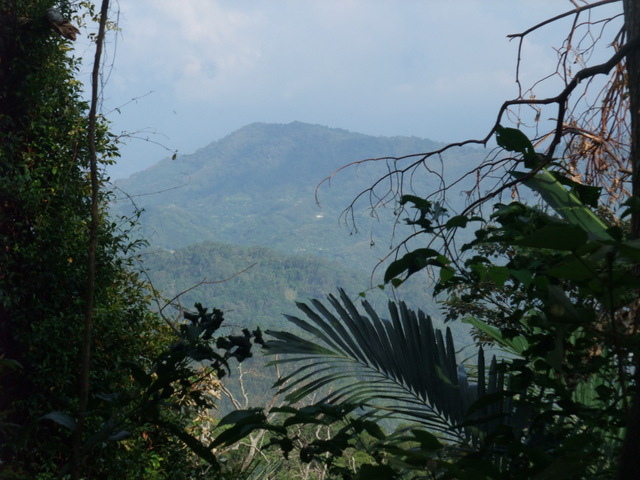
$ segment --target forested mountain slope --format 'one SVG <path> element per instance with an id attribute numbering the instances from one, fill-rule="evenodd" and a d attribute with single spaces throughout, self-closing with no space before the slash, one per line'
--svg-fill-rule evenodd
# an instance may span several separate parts
<path id="1" fill-rule="evenodd" d="M 282 327 L 282 313 L 295 314 L 297 310 L 294 302 L 305 302 L 311 298 L 321 298 L 330 293 L 336 294 L 339 286 L 356 297 L 363 291 L 367 300 L 382 311 L 386 311 L 387 296 L 376 287 L 365 292 L 369 276 L 366 272 L 351 270 L 335 262 L 308 255 L 285 255 L 264 247 L 244 247 L 212 242 L 206 242 L 174 251 L 149 250 L 143 256 L 142 266 L 153 281 L 154 287 L 162 293 L 167 300 L 187 291 L 178 298 L 184 308 L 192 308 L 195 301 L 207 306 L 222 309 L 231 323 L 249 326 L 259 325 L 264 328 Z M 429 312 L 436 312 L 433 301 L 426 291 L 422 279 L 409 282 L 396 292 L 397 298 Z"/>
<path id="2" fill-rule="evenodd" d="M 189 155 L 166 160 L 115 184 L 121 191 L 121 200 L 112 206 L 113 215 L 131 215 L 134 206 L 144 210 L 140 216 L 141 236 L 151 244 L 143 255 L 142 269 L 165 298 L 171 298 L 201 282 L 216 282 L 233 277 L 226 282 L 203 284 L 178 298 L 184 308 L 192 308 L 195 302 L 224 310 L 231 323 L 249 326 L 273 327 L 283 322 L 283 313 L 296 314 L 295 302 L 319 298 L 343 288 L 353 297 L 366 291 L 366 298 L 384 313 L 389 294 L 437 317 L 437 308 L 427 289 L 425 276 L 417 276 L 396 292 L 381 292 L 375 285 L 382 283 L 381 268 L 371 275 L 376 264 L 388 254 L 394 226 L 392 209 L 379 209 L 375 218 L 362 205 L 356 213 L 357 231 L 340 221 L 340 215 L 358 193 L 368 187 L 387 167 L 386 162 L 370 162 L 340 172 L 316 191 L 317 186 L 325 178 L 348 163 L 373 157 L 396 156 L 428 151 L 438 147 L 434 141 L 410 137 L 376 137 L 294 121 L 290 124 L 251 124 Z M 455 165 L 476 162 L 482 153 L 471 149 L 442 160 L 450 163 L 446 169 L 455 172 Z M 430 178 L 424 183 L 413 185 L 417 193 L 427 193 L 438 186 L 438 178 Z M 407 233 L 409 227 L 397 225 Z"/>
<path id="3" fill-rule="evenodd" d="M 262 329 L 289 330 L 297 328 L 285 320 L 284 314 L 302 315 L 295 302 L 308 303 L 310 298 L 325 299 L 327 294 L 338 295 L 338 287 L 343 288 L 354 300 L 367 284 L 369 277 L 367 272 L 350 270 L 336 262 L 309 255 L 286 255 L 264 247 L 245 247 L 213 242 L 206 242 L 175 250 L 148 250 L 142 257 L 142 266 L 164 298 L 158 298 L 160 309 L 167 300 L 173 299 L 176 306 L 193 311 L 195 301 L 210 309 L 217 308 L 224 312 L 227 327 L 255 329 L 258 325 Z M 248 405 L 260 406 L 268 402 L 273 394 L 271 387 L 275 381 L 275 370 L 265 368 L 266 357 L 259 355 L 244 363 L 243 392 L 236 379 L 223 382 L 236 399 L 247 399 Z M 395 292 L 397 299 L 430 313 L 436 326 L 444 327 L 434 301 L 424 287 L 424 278 L 413 278 Z M 383 318 L 388 318 L 387 294 L 376 287 L 365 293 L 367 301 L 373 305 Z M 467 326 L 456 323 L 451 325 L 456 343 L 461 346 L 470 344 Z M 225 398 L 219 406 L 224 411 L 231 410 L 232 404 Z M 163 311 L 170 316 L 178 312 L 170 308 Z"/>
<path id="4" fill-rule="evenodd" d="M 434 141 L 411 137 L 376 137 L 315 125 L 294 122 L 290 124 L 251 124 L 189 155 L 164 160 L 152 167 L 115 184 L 145 211 L 141 218 L 143 236 L 155 247 L 174 249 L 204 241 L 224 242 L 236 245 L 266 246 L 285 253 L 312 254 L 338 261 L 364 271 L 370 271 L 380 258 L 388 254 L 388 246 L 393 227 L 392 210 L 377 210 L 378 218 L 372 218 L 369 211 L 362 207 L 357 213 L 358 234 L 340 222 L 340 215 L 358 193 L 367 187 L 387 169 L 386 162 L 368 163 L 340 172 L 317 190 L 319 205 L 316 201 L 316 187 L 336 170 L 351 162 L 374 157 L 398 156 L 431 150 L 439 146 Z M 482 152 L 465 150 L 443 160 L 451 171 L 456 171 L 455 165 L 467 165 L 477 161 Z M 132 209 L 131 201 L 122 194 L 122 200 L 114 208 L 115 213 L 128 214 Z M 415 189 L 425 193 L 438 187 L 438 178 L 429 178 L 426 183 L 415 185 Z"/>

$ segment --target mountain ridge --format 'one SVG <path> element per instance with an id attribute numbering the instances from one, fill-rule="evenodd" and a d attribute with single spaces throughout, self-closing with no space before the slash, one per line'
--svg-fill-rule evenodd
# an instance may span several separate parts
<path id="1" fill-rule="evenodd" d="M 340 227 L 340 215 L 354 197 L 388 170 L 385 161 L 371 162 L 341 172 L 316 190 L 322 181 L 347 164 L 369 158 L 394 157 L 432 150 L 442 145 L 431 140 L 414 137 L 376 137 L 340 129 L 298 122 L 286 124 L 270 124 L 256 122 L 248 125 L 188 155 L 162 161 L 126 179 L 116 182 L 116 186 L 129 194 L 144 212 L 141 216 L 144 236 L 155 247 L 175 249 L 203 241 L 215 241 L 241 245 L 262 245 L 287 253 L 311 253 L 322 257 L 352 264 L 358 270 L 371 270 L 376 263 L 387 255 L 395 219 L 392 208 L 377 210 L 378 218 L 372 218 L 366 206 L 357 211 L 356 220 L 362 235 L 354 235 L 354 229 Z M 476 152 L 467 149 L 448 159 L 451 164 L 475 158 Z M 439 179 L 426 177 L 415 183 L 424 191 L 438 187 Z M 126 201 L 115 204 L 114 212 L 130 216 L 133 209 Z M 320 206 L 315 202 L 319 193 Z M 355 260 L 356 256 L 367 260 Z"/>

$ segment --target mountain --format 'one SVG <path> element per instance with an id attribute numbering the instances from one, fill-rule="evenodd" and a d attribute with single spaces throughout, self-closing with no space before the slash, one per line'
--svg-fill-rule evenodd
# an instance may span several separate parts
<path id="1" fill-rule="evenodd" d="M 388 293 L 375 288 L 384 269 L 372 270 L 388 254 L 391 240 L 407 236 L 412 230 L 395 222 L 393 202 L 371 215 L 367 198 L 357 206 L 346 225 L 341 215 L 357 195 L 385 173 L 389 167 L 388 161 L 364 162 L 333 174 L 347 164 L 369 158 L 394 157 L 433 150 L 442 145 L 430 140 L 408 137 L 376 137 L 315 125 L 296 122 L 285 125 L 255 123 L 247 126 L 189 155 L 163 160 L 150 168 L 116 183 L 115 188 L 123 194 L 112 206 L 113 216 L 131 216 L 140 208 L 141 236 L 151 244 L 143 254 L 141 268 L 164 297 L 170 299 L 184 292 L 177 300 L 188 310 L 196 302 L 223 310 L 228 323 L 250 328 L 290 328 L 282 314 L 300 315 L 295 303 L 324 297 L 342 287 L 353 297 L 366 290 L 366 299 L 385 317 Z M 439 324 L 437 308 L 427 289 L 425 276 L 415 275 L 393 294 L 413 307 L 427 311 Z M 263 357 L 258 356 L 249 363 L 251 390 L 258 401 L 269 396 L 273 377 L 266 374 Z M 453 172 L 466 171 L 482 157 L 482 153 L 472 149 L 463 149 L 434 160 L 441 161 Z M 440 186 L 440 177 L 423 169 L 412 180 L 413 194 L 424 195 Z M 452 327 L 459 345 L 468 344 L 468 329 L 459 324 Z M 331 181 L 318 185 L 331 175 Z"/>
<path id="2" fill-rule="evenodd" d="M 189 155 L 165 160 L 116 184 L 117 188 L 128 194 L 112 208 L 116 214 L 130 215 L 133 209 L 130 199 L 145 212 L 141 216 L 143 235 L 155 247 L 174 250 L 203 241 L 210 241 L 249 246 L 265 246 L 284 253 L 312 254 L 348 265 L 358 270 L 370 272 L 380 259 L 388 254 L 394 226 L 393 205 L 376 211 L 373 218 L 367 200 L 358 205 L 355 215 L 357 235 L 348 217 L 340 216 L 356 195 L 387 171 L 387 161 L 366 162 L 339 172 L 318 188 L 322 181 L 347 164 L 369 158 L 404 155 L 432 150 L 441 145 L 433 141 L 414 137 L 374 137 L 339 129 L 296 122 L 288 124 L 251 124 Z M 442 159 L 453 171 L 478 160 L 480 152 L 470 149 L 464 149 Z M 414 187 L 424 194 L 439 187 L 439 177 L 426 173 L 414 179 Z M 400 226 L 397 235 L 406 236 L 410 229 Z"/>

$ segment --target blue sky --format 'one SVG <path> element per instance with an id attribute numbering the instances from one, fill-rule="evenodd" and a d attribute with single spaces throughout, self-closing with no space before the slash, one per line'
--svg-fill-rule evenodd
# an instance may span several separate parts
<path id="1" fill-rule="evenodd" d="M 569 0 L 485 0 L 446 2 L 442 0 L 168 0 L 118 0 L 120 33 L 111 33 L 108 42 L 108 67 L 102 108 L 111 121 L 114 132 L 133 132 L 122 148 L 122 159 L 109 171 L 113 178 L 125 177 L 171 155 L 170 149 L 186 155 L 252 122 L 308 122 L 375 135 L 412 135 L 445 142 L 486 135 L 501 102 L 518 94 L 514 79 L 517 42 L 508 40 L 505 35 L 519 32 L 540 21 L 573 7 Z M 523 78 L 534 80 L 555 67 L 556 55 L 552 47 L 560 38 L 561 24 L 531 37 L 525 42 Z M 93 54 L 78 42 L 78 53 L 88 58 Z"/>

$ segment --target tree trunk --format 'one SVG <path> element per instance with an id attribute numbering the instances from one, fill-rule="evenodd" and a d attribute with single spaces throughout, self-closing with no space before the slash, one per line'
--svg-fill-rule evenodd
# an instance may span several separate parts
<path id="1" fill-rule="evenodd" d="M 627 85 L 629 93 L 630 103 L 631 151 L 630 151 L 633 174 L 632 179 L 632 193 L 634 197 L 640 198 L 640 50 L 636 49 L 628 55 L 626 60 L 627 78 Z M 626 36 L 627 41 L 640 37 L 640 0 L 623 0 L 624 9 Z M 632 235 L 635 239 L 640 237 L 640 214 L 635 213 L 632 218 Z"/>
<path id="2" fill-rule="evenodd" d="M 640 49 L 635 49 L 626 57 L 627 85 L 630 101 L 630 130 L 631 134 L 630 143 L 630 157 L 632 168 L 632 194 L 635 198 L 640 199 Z M 634 361 L 636 369 L 634 385 L 636 389 L 631 410 L 628 414 L 627 430 L 620 461 L 619 480 L 640 479 L 640 387 L 640 354 L 636 351 Z M 640 0 L 623 0 L 626 36 L 626 42 L 640 37 Z M 632 215 L 631 233 L 633 238 L 640 238 L 640 213 L 635 211 Z M 636 313 L 636 323 L 640 323 L 640 314 Z"/>
<path id="3" fill-rule="evenodd" d="M 84 461 L 84 452 L 81 451 L 84 433 L 90 386 L 91 355 L 94 309 L 96 269 L 96 256 L 100 218 L 99 213 L 99 186 L 97 166 L 96 138 L 99 79 L 102 52 L 106 28 L 109 0 L 102 0 L 99 28 L 96 44 L 96 49 L 92 74 L 92 90 L 88 131 L 88 149 L 90 156 L 91 202 L 91 218 L 89 234 L 86 298 L 85 303 L 84 330 L 81 349 L 79 389 L 79 406 L 76 430 L 74 434 L 72 449 L 72 480 L 78 480 L 82 475 L 82 469 Z"/>

